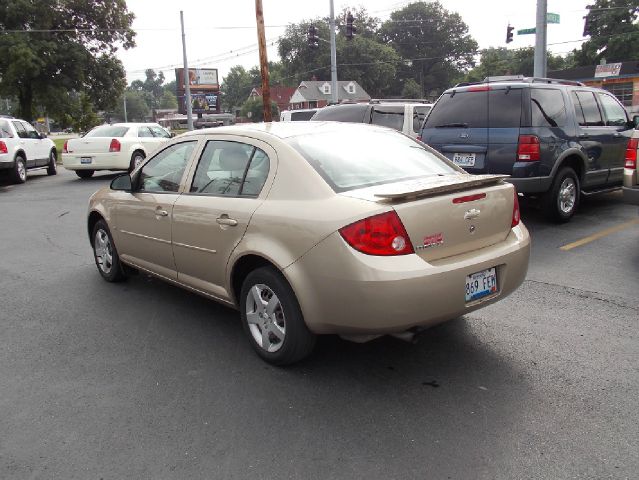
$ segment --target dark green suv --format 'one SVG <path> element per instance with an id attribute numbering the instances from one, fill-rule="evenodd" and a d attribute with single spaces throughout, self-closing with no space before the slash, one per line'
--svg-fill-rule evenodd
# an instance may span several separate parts
<path id="1" fill-rule="evenodd" d="M 421 139 L 470 173 L 508 174 L 519 193 L 541 198 L 544 211 L 556 221 L 567 222 L 576 211 L 581 196 L 621 188 L 623 181 L 625 152 L 634 127 L 624 108 L 614 96 L 605 90 L 588 87 L 578 82 L 550 79 L 518 77 L 493 77 L 477 84 L 460 84 L 444 92 L 434 105 L 422 128 Z"/>

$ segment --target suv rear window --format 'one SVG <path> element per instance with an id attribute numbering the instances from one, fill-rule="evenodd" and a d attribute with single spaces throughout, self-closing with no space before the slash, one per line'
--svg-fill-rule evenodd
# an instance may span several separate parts
<path id="1" fill-rule="evenodd" d="M 130 127 L 115 126 L 109 125 L 103 125 L 95 128 L 87 133 L 84 137 L 122 137 L 126 134 Z"/>
<path id="2" fill-rule="evenodd" d="M 354 189 L 435 175 L 454 173 L 458 171 L 415 141 L 397 132 L 378 129 L 356 129 L 345 128 L 338 131 L 324 132 L 297 136 L 287 139 L 290 145 L 298 151 L 336 192 L 342 192 Z"/>
<path id="3" fill-rule="evenodd" d="M 363 122 L 364 115 L 368 107 L 368 104 L 356 104 L 354 105 L 343 105 L 328 107 L 318 110 L 311 120 L 316 121 L 333 121 L 359 123 Z"/>
<path id="4" fill-rule="evenodd" d="M 10 126 L 8 122 L 4 120 L 0 120 L 0 138 L 13 138 L 13 134 L 12 134 Z"/>
<path id="5" fill-rule="evenodd" d="M 297 112 L 293 111 L 290 116 L 290 120 L 293 121 L 303 121 L 310 120 L 312 116 L 317 112 L 315 111 L 299 111 Z"/>
<path id="6" fill-rule="evenodd" d="M 392 128 L 396 130 L 402 131 L 404 118 L 404 105 L 397 105 L 395 106 L 373 106 L 371 114 L 371 123 L 373 124 Z"/>
<path id="7" fill-rule="evenodd" d="M 561 90 L 553 89 L 531 88 L 530 92 L 531 98 L 531 126 L 536 127 L 560 127 L 566 125 L 566 110 L 563 96 Z"/>
<path id="8" fill-rule="evenodd" d="M 521 89 L 506 88 L 508 89 L 452 92 L 444 93 L 436 103 L 426 120 L 424 128 L 465 127 L 472 128 L 512 128 L 520 126 L 521 118 Z"/>

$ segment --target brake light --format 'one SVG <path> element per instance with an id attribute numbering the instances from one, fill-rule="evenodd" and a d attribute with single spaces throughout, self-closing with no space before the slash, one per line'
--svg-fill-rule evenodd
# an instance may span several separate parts
<path id="1" fill-rule="evenodd" d="M 631 138 L 628 143 L 625 155 L 625 168 L 633 169 L 637 169 L 637 150 L 639 147 L 639 138 Z"/>
<path id="2" fill-rule="evenodd" d="M 63 145 L 63 149 L 62 153 L 69 153 L 68 148 L 68 140 L 65 140 L 64 144 Z"/>
<path id="3" fill-rule="evenodd" d="M 490 91 L 491 89 L 491 87 L 487 85 L 485 86 L 480 86 L 472 87 L 468 88 L 467 92 L 479 92 Z"/>
<path id="4" fill-rule="evenodd" d="M 469 195 L 467 196 L 457 197 L 452 200 L 453 204 L 458 204 L 470 202 L 482 199 L 486 197 L 486 193 L 478 193 L 480 194 Z"/>
<path id="5" fill-rule="evenodd" d="M 512 215 L 511 228 L 515 227 L 516 226 L 520 223 L 520 209 L 518 199 L 518 195 L 516 189 L 512 189 L 514 190 L 514 202 Z"/>
<path id="6" fill-rule="evenodd" d="M 8 152 L 7 146 L 6 145 L 4 141 L 0 141 L 0 154 L 7 154 Z"/>
<path id="7" fill-rule="evenodd" d="M 109 150 L 109 152 L 120 152 L 121 148 L 121 146 L 120 142 L 116 139 L 112 139 L 110 143 Z"/>
<path id="8" fill-rule="evenodd" d="M 540 142 L 538 137 L 534 135 L 520 135 L 518 143 L 517 157 L 518 161 L 522 161 L 526 162 L 531 161 L 540 161 Z"/>
<path id="9" fill-rule="evenodd" d="M 399 217 L 395 211 L 390 211 L 385 213 L 369 217 L 356 222 L 344 227 L 339 230 L 340 234 L 349 245 L 356 250 L 369 255 L 386 256 L 390 256 L 410 254 L 415 253 L 407 233 Z"/>

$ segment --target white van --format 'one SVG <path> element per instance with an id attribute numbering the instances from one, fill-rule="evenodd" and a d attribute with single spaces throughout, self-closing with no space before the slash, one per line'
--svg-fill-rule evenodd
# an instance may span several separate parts
<path id="1" fill-rule="evenodd" d="M 307 121 L 317 112 L 318 108 L 314 108 L 310 109 L 286 110 L 281 112 L 280 117 L 280 121 Z"/>

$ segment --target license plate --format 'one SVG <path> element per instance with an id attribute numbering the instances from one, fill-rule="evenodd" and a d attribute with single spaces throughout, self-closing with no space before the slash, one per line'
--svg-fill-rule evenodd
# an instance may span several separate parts
<path id="1" fill-rule="evenodd" d="M 92 157 L 82 157 L 80 158 L 81 164 L 91 164 L 92 162 Z"/>
<path id="2" fill-rule="evenodd" d="M 494 267 L 466 276 L 465 297 L 466 302 L 473 301 L 497 292 L 497 283 L 496 268 Z"/>
<path id="3" fill-rule="evenodd" d="M 466 166 L 467 167 L 471 167 L 475 165 L 475 153 L 453 153 L 453 162 L 457 165 L 462 167 Z"/>

